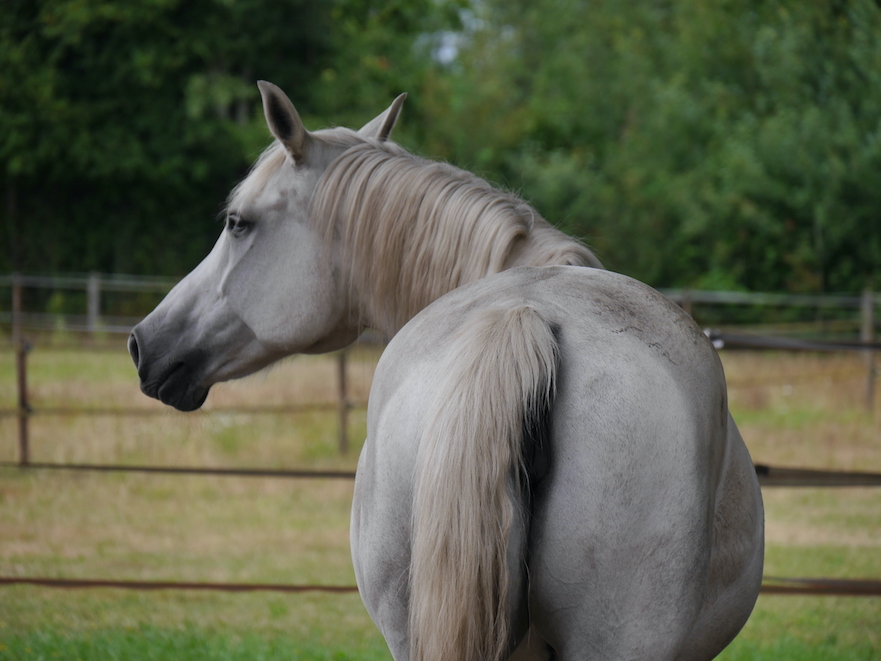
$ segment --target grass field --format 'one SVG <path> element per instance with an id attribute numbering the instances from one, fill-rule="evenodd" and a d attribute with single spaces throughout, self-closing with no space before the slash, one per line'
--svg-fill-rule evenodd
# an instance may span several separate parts
<path id="1" fill-rule="evenodd" d="M 350 585 L 354 582 L 346 537 L 352 484 L 344 480 L 300 480 L 33 471 L 0 468 L 0 575 L 11 576 Z M 262 415 L 218 412 L 225 407 L 327 401 L 335 398 L 335 362 L 327 358 L 297 358 L 242 382 L 217 386 L 202 413 L 60 417 L 39 414 L 41 407 L 162 408 L 139 393 L 133 368 L 120 340 L 115 351 L 63 350 L 40 345 L 29 357 L 30 394 L 37 413 L 31 420 L 31 452 L 33 461 L 263 467 L 355 468 L 358 442 L 347 456 L 338 455 L 335 412 Z M 385 645 L 355 594 L 220 593 L 175 591 L 139 592 L 109 589 L 67 590 L 22 586 L 0 587 L 0 660 L 13 659 L 212 659 L 389 659 Z M 881 411 L 874 419 L 864 412 L 865 371 L 860 357 L 722 352 L 730 386 L 731 405 L 755 461 L 776 465 L 881 471 Z M 766 489 L 767 531 L 767 576 L 881 578 L 881 489 Z M 761 596 L 750 622 L 722 659 L 881 659 L 881 598 Z M 350 397 L 365 401 L 377 352 L 365 348 L 350 355 Z M 13 354 L 0 350 L 0 409 L 15 407 Z M 0 416 L 0 461 L 17 459 L 15 418 Z M 351 417 L 351 439 L 364 438 L 364 411 L 356 408 Z"/>

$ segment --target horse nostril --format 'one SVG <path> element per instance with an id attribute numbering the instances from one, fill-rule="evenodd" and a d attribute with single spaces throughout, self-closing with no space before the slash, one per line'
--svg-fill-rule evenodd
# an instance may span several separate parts
<path id="1" fill-rule="evenodd" d="M 139 368 L 139 350 L 137 341 L 133 332 L 128 339 L 128 349 L 131 356 L 134 362 L 136 368 Z"/>

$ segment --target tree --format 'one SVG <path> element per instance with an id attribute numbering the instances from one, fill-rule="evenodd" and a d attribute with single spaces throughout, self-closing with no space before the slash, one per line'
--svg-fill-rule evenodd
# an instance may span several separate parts
<path id="1" fill-rule="evenodd" d="M 270 138 L 262 118 L 256 79 L 269 79 L 287 88 L 312 127 L 355 117 L 362 122 L 387 103 L 431 61 L 429 50 L 413 46 L 431 29 L 455 23 L 454 4 L 429 0 L 179 0 L 6 0 L 0 22 L 0 162 L 6 247 L 0 252 L 0 269 L 183 274 L 207 252 L 220 227 L 210 220 L 220 212 L 226 194 Z"/>
<path id="2" fill-rule="evenodd" d="M 433 88 L 434 153 L 482 170 L 492 178 L 520 189 L 548 219 L 587 239 L 607 265 L 659 286 L 694 286 L 800 291 L 859 290 L 872 278 L 877 288 L 881 275 L 875 269 L 881 258 L 881 73 L 881 8 L 869 0 L 814 5 L 788 0 L 766 2 L 689 0 L 671 2 L 523 0 L 486 1 L 462 38 L 459 62 Z"/>

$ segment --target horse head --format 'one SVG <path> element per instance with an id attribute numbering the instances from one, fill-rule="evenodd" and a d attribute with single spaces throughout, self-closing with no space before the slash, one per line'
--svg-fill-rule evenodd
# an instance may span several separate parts
<path id="1" fill-rule="evenodd" d="M 180 410 L 195 410 L 204 403 L 211 385 L 250 374 L 281 358 L 296 353 L 318 353 L 339 349 L 355 340 L 363 328 L 342 282 L 340 259 L 311 220 L 312 199 L 321 176 L 338 156 L 361 141 L 386 141 L 398 117 L 405 95 L 399 96 L 388 109 L 358 131 L 339 128 L 308 132 L 289 98 L 275 84 L 259 82 L 267 124 L 275 140 L 256 163 L 247 177 L 233 190 L 228 203 L 225 226 L 212 250 L 190 274 L 174 287 L 156 309 L 134 328 L 127 344 L 140 376 L 142 392 Z"/>

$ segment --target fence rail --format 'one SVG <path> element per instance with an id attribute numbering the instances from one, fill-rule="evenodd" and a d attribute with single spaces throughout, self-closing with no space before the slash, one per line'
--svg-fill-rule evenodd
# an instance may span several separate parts
<path id="1" fill-rule="evenodd" d="M 104 472 L 128 472 L 247 477 L 260 477 L 322 479 L 355 479 L 355 471 L 321 471 L 297 469 L 242 468 L 134 465 L 118 464 L 93 464 L 34 462 L 23 463 L 19 462 L 0 461 L 0 467 L 7 468 Z M 755 469 L 760 485 L 765 487 L 881 487 L 881 473 L 824 470 L 780 467 L 756 464 Z"/>
<path id="2" fill-rule="evenodd" d="M 304 479 L 339 479 L 354 480 L 355 471 L 343 471 L 290 469 L 202 467 L 130 465 L 120 464 L 90 464 L 31 462 L 25 464 L 2 461 L 0 467 L 28 470 L 61 470 L 95 472 L 126 472 L 164 474 L 216 476 Z"/>
<path id="3" fill-rule="evenodd" d="M 22 311 L 22 291 L 23 287 L 83 290 L 87 293 L 87 314 L 66 317 L 66 329 L 127 334 L 137 318 L 102 315 L 101 292 L 129 292 L 166 293 L 176 282 L 170 279 L 92 274 L 77 276 L 26 276 L 14 274 L 0 277 L 0 287 L 12 287 L 12 312 L 0 312 L 0 324 L 11 323 L 13 345 L 16 351 L 18 407 L 0 411 L 0 416 L 17 417 L 19 424 L 19 462 L 0 462 L 0 467 L 39 470 L 153 473 L 299 479 L 354 479 L 354 472 L 282 469 L 46 463 L 30 461 L 28 419 L 38 415 L 128 415 L 147 416 L 165 413 L 154 409 L 138 409 L 47 407 L 33 408 L 28 398 L 27 377 L 27 356 L 30 346 L 24 338 L 24 329 L 55 329 L 59 316 Z M 881 295 L 866 291 L 862 296 L 842 295 L 819 296 L 686 290 L 669 290 L 662 292 L 689 312 L 695 304 L 795 306 L 860 310 L 860 342 L 822 342 L 709 331 L 708 335 L 718 348 L 735 348 L 813 351 L 860 351 L 865 353 L 867 370 L 867 406 L 872 407 L 876 374 L 873 352 L 881 350 L 881 343 L 874 342 L 875 315 L 881 304 Z M 303 592 L 307 591 L 352 592 L 358 589 L 354 586 L 343 586 L 68 579 L 36 577 L 0 577 L 0 585 L 26 584 L 60 588 L 118 588 L 142 590 L 198 590 Z M 817 470 L 756 465 L 757 476 L 763 487 L 859 487 L 881 486 L 881 474 Z M 766 577 L 761 589 L 764 594 L 804 595 L 881 596 L 881 581 L 872 579 L 790 578 Z M 347 427 L 349 410 L 365 405 L 348 397 L 346 352 L 337 354 L 337 401 L 280 407 L 274 406 L 242 407 L 218 409 L 218 413 L 296 413 L 311 410 L 337 410 L 339 422 L 339 450 L 344 453 L 348 447 Z"/>
<path id="4" fill-rule="evenodd" d="M 875 307 L 881 307 L 881 295 L 870 291 L 861 295 L 845 294 L 794 294 L 755 292 L 713 291 L 682 289 L 660 289 L 662 293 L 675 302 L 685 307 L 691 304 L 712 304 L 762 306 L 829 308 L 845 308 L 860 309 L 864 304 L 867 296 L 872 300 Z"/>
<path id="5" fill-rule="evenodd" d="M 48 313 L 43 310 L 19 310 L 22 319 L 29 328 L 52 330 L 61 324 L 68 330 L 114 333 L 128 333 L 140 316 L 106 315 L 102 306 L 102 298 L 105 293 L 137 294 L 142 293 L 165 294 L 179 281 L 175 278 L 93 273 L 83 274 L 33 275 L 13 273 L 0 276 L 0 288 L 11 288 L 15 299 L 17 289 L 19 298 L 22 289 L 83 291 L 88 301 L 81 313 L 60 315 Z M 691 313 L 696 305 L 708 306 L 806 308 L 821 310 L 861 310 L 861 325 L 865 326 L 867 316 L 873 317 L 876 311 L 881 309 L 881 294 L 866 290 L 861 295 L 847 294 L 799 294 L 700 290 L 694 289 L 660 289 L 663 294 Z M 0 310 L 0 324 L 14 323 L 15 310 Z"/>
<path id="6" fill-rule="evenodd" d="M 22 338 L 20 326 L 15 326 L 14 334 L 17 338 L 15 348 L 17 407 L 13 409 L 0 409 L 0 418 L 15 417 L 18 421 L 18 438 L 19 466 L 30 465 L 30 419 L 36 416 L 63 416 L 84 415 L 134 417 L 167 416 L 167 411 L 156 408 L 91 408 L 69 407 L 34 407 L 29 400 L 27 357 L 33 347 Z M 254 405 L 246 407 L 225 407 L 212 410 L 218 414 L 286 414 L 291 415 L 314 411 L 336 411 L 338 420 L 338 449 L 341 454 L 347 454 L 349 446 L 349 414 L 351 410 L 366 408 L 366 403 L 351 399 L 349 395 L 347 361 L 347 353 L 344 349 L 336 354 L 337 401 L 333 402 L 318 402 L 280 406 Z"/>
<path id="7" fill-rule="evenodd" d="M 806 340 L 794 338 L 760 336 L 748 334 L 725 332 L 714 329 L 706 329 L 705 333 L 717 349 L 732 348 L 758 349 L 831 353 L 852 351 L 863 352 L 881 351 L 881 343 L 868 341 L 854 342 L 847 342 Z"/>
<path id="8" fill-rule="evenodd" d="M 269 591 L 293 593 L 312 592 L 349 593 L 358 591 L 357 586 L 309 585 L 245 583 L 191 582 L 168 581 L 103 580 L 99 579 L 65 579 L 38 577 L 0 577 L 0 585 L 18 585 L 23 584 L 46 587 L 72 589 L 95 588 L 115 588 L 137 590 L 201 590 L 235 592 Z"/>
<path id="9" fill-rule="evenodd" d="M 0 577 L 0 585 L 31 585 L 41 587 L 69 589 L 85 589 L 108 588 L 147 591 L 166 590 L 244 592 L 282 592 L 287 593 L 324 592 L 340 594 L 358 592 L 357 586 L 340 585 L 290 584 L 216 582 L 203 582 L 83 579 L 66 579 L 24 576 L 20 577 Z M 785 578 L 766 577 L 761 586 L 760 593 L 775 595 L 873 597 L 881 596 L 881 581 L 870 579 Z"/>
<path id="10" fill-rule="evenodd" d="M 48 275 L 37 275 L 15 274 L 0 275 L 0 286 L 13 287 L 17 286 L 36 288 L 82 290 L 88 291 L 90 287 L 94 287 L 94 283 L 98 283 L 100 291 L 166 293 L 179 281 L 174 278 L 109 274 L 94 273 L 86 274 Z"/>

